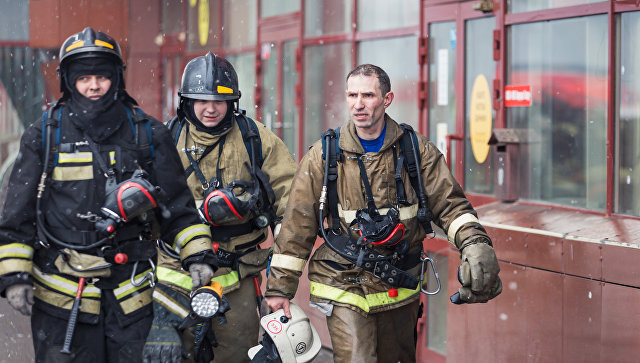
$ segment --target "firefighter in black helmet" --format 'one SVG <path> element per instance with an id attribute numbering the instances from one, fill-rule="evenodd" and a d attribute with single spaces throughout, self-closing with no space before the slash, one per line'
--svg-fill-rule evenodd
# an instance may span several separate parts
<path id="1" fill-rule="evenodd" d="M 180 101 L 176 117 L 167 123 L 181 158 L 189 186 L 195 199 L 203 221 L 211 226 L 212 238 L 217 249 L 219 268 L 213 279 L 221 283 L 232 310 L 226 313 L 227 325 L 212 324 L 218 345 L 214 350 L 216 362 L 248 362 L 247 350 L 258 343 L 259 318 L 256 314 L 256 301 L 260 294 L 258 277 L 261 270 L 265 269 L 271 250 L 258 246 L 267 239 L 269 226 L 277 232 L 279 217 L 283 215 L 296 165 L 285 144 L 274 134 L 262 125 L 245 116 L 239 108 L 240 91 L 236 72 L 228 60 L 211 53 L 191 59 L 185 68 L 179 93 Z M 154 311 L 157 315 L 153 325 L 166 328 L 152 330 L 145 349 L 145 357 L 152 361 L 160 361 L 164 350 L 173 349 L 176 358 L 180 351 L 180 338 L 176 327 L 188 312 L 188 294 L 194 288 L 180 267 L 169 245 L 159 254 L 158 283 L 154 292 Z M 179 302 L 169 306 L 168 301 Z"/>
<path id="2" fill-rule="evenodd" d="M 20 153 L 10 178 L 8 195 L 0 221 L 0 295 L 6 296 L 10 305 L 31 318 L 36 361 L 133 362 L 142 361 L 142 351 L 152 320 L 151 287 L 155 284 L 156 238 L 174 242 L 179 251 L 182 267 L 192 272 L 194 286 L 206 283 L 213 274 L 215 261 L 208 227 L 201 223 L 185 180 L 179 158 L 164 125 L 138 108 L 136 101 L 127 94 L 123 75 L 124 67 L 119 44 L 105 33 L 87 28 L 65 40 L 60 50 L 59 84 L 64 95 L 43 116 L 26 130 L 21 140 Z"/>

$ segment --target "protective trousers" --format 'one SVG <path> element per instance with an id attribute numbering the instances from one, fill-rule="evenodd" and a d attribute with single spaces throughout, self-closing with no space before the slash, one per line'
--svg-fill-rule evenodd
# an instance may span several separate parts
<path id="1" fill-rule="evenodd" d="M 334 306 L 332 315 L 326 318 L 333 348 L 334 363 L 363 363 L 392 362 L 411 363 L 416 362 L 416 339 L 415 332 L 418 316 L 419 301 L 417 300 L 410 304 L 391 310 L 364 316 L 360 313 L 348 308 L 340 306 Z"/>
<path id="2" fill-rule="evenodd" d="M 125 327 L 121 327 L 114 310 L 120 308 L 116 305 L 108 302 L 103 291 L 99 320 L 97 324 L 87 324 L 77 321 L 71 345 L 71 354 L 60 353 L 64 342 L 68 320 L 55 317 L 44 312 L 35 305 L 32 313 L 31 322 L 35 354 L 35 362 L 88 362 L 93 363 L 142 362 L 142 352 L 153 318 L 151 304 L 144 308 L 149 310 L 149 314 L 137 321 Z"/>
<path id="3" fill-rule="evenodd" d="M 214 362 L 250 362 L 247 352 L 253 346 L 258 345 L 259 333 L 259 318 L 257 312 L 256 292 L 253 283 L 252 278 L 245 278 L 240 281 L 240 288 L 225 295 L 229 302 L 231 309 L 226 313 L 227 323 L 223 325 L 218 325 L 217 318 L 214 318 L 213 326 L 218 343 L 218 347 L 214 349 Z"/>

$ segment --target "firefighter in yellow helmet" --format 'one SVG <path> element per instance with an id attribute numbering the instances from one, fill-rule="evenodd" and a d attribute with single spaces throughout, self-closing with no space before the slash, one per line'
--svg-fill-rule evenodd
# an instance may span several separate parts
<path id="1" fill-rule="evenodd" d="M 282 308 L 289 317 L 289 300 L 294 297 L 299 279 L 320 230 L 324 238 L 324 244 L 316 250 L 309 263 L 311 303 L 326 315 L 335 362 L 415 362 L 415 327 L 419 316 L 420 272 L 426 261 L 422 247 L 425 234 L 431 234 L 431 221 L 446 230 L 450 242 L 461 251 L 462 262 L 461 275 L 463 286 L 453 300 L 471 303 L 488 301 L 501 292 L 498 263 L 489 238 L 477 218 L 476 213 L 448 169 L 444 158 L 434 145 L 405 125 L 399 125 L 385 111 L 393 100 L 389 78 L 384 70 L 374 65 L 367 64 L 356 67 L 347 77 L 346 99 L 351 118 L 338 130 L 329 130 L 304 156 L 292 184 L 289 201 L 271 263 L 265 298 L 272 311 Z M 326 216 L 329 229 L 323 227 Z"/>
<path id="2" fill-rule="evenodd" d="M 216 246 L 219 268 L 213 279 L 221 283 L 231 308 L 226 314 L 227 323 L 223 325 L 212 324 L 217 344 L 213 350 L 214 362 L 248 362 L 247 350 L 258 343 L 259 321 L 256 311 L 260 272 L 266 268 L 271 249 L 261 249 L 259 245 L 267 239 L 269 227 L 276 232 L 288 198 L 290 185 L 297 165 L 283 141 L 263 125 L 247 117 L 239 107 L 240 92 L 235 69 L 226 59 L 211 53 L 191 59 L 185 68 L 179 93 L 180 100 L 177 116 L 167 123 L 179 152 L 188 182 L 203 220 L 211 227 L 212 238 Z M 190 336 L 186 332 L 179 338 L 178 324 L 188 311 L 188 294 L 193 288 L 190 278 L 180 268 L 176 255 L 169 246 L 163 245 L 158 270 L 159 283 L 154 292 L 154 304 L 157 317 L 145 349 L 145 357 L 154 362 L 162 359 L 163 347 L 177 358 L 182 338 L 188 350 Z"/>
<path id="3" fill-rule="evenodd" d="M 36 361 L 139 362 L 152 319 L 151 288 L 155 281 L 156 239 L 171 241 L 179 252 L 181 266 L 187 270 L 200 272 L 194 284 L 204 284 L 213 276 L 215 262 L 209 228 L 200 221 L 193 198 L 187 186 L 180 160 L 165 126 L 141 110 L 125 90 L 123 59 L 117 42 L 105 33 L 87 28 L 65 40 L 60 50 L 60 85 L 64 96 L 25 131 L 8 187 L 8 195 L 0 222 L 0 292 L 14 308 L 30 316 Z"/>

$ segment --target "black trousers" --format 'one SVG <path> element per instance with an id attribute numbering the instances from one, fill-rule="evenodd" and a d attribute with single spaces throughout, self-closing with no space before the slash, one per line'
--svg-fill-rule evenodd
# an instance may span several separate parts
<path id="1" fill-rule="evenodd" d="M 107 291 L 103 291 L 99 320 L 97 324 L 88 324 L 77 321 L 71 346 L 71 354 L 59 353 L 63 346 L 67 325 L 67 319 L 61 319 L 48 314 L 34 306 L 31 323 L 36 362 L 86 362 L 90 363 L 117 362 L 142 362 L 142 352 L 153 318 L 152 314 L 143 317 L 139 320 L 124 327 L 119 324 L 116 309 L 120 308 L 104 298 Z M 150 304 L 142 309 L 152 308 Z"/>

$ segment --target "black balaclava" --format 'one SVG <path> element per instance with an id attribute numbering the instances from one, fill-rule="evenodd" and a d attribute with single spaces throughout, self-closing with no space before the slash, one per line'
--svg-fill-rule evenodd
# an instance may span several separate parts
<path id="1" fill-rule="evenodd" d="M 212 135 L 220 134 L 231 128 L 232 124 L 232 119 L 234 107 L 234 100 L 227 100 L 227 111 L 222 121 L 213 127 L 208 127 L 203 124 L 196 116 L 194 110 L 194 103 L 196 100 L 188 98 L 184 98 L 182 107 L 188 120 L 195 126 L 197 130 L 208 133 Z"/>
<path id="2" fill-rule="evenodd" d="M 119 67 L 111 57 L 102 57 L 84 58 L 76 60 L 71 60 L 67 67 L 65 83 L 71 94 L 67 102 L 70 112 L 70 118 L 76 127 L 87 132 L 92 139 L 97 142 L 102 142 L 118 130 L 126 118 L 126 114 L 123 107 L 114 107 L 121 103 L 119 100 L 124 92 L 120 92 L 121 84 Z M 111 81 L 111 85 L 108 91 L 98 100 L 92 100 L 84 96 L 76 89 L 75 84 L 77 78 L 84 75 L 100 75 L 108 77 Z"/>

